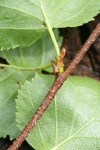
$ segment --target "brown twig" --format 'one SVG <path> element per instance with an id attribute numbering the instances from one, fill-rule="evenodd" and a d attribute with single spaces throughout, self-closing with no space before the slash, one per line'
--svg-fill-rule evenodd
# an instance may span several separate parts
<path id="1" fill-rule="evenodd" d="M 16 139 L 13 143 L 8 149 L 9 150 L 17 150 L 26 138 L 32 129 L 36 124 L 37 122 L 42 116 L 45 111 L 46 110 L 53 99 L 55 95 L 62 85 L 63 83 L 75 68 L 80 61 L 88 50 L 92 44 L 97 38 L 100 34 L 100 22 L 93 31 L 85 43 L 82 47 L 81 49 L 72 61 L 68 67 L 64 72 L 59 74 L 59 75 L 54 82 L 46 96 L 41 104 L 29 122 L 21 133 Z"/>

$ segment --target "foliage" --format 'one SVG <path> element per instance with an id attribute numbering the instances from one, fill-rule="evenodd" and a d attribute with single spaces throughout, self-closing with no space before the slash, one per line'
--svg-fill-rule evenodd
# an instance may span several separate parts
<path id="1" fill-rule="evenodd" d="M 5 137 L 9 134 L 10 139 L 14 139 L 19 133 L 27 123 L 32 115 L 40 104 L 50 87 L 53 82 L 54 78 L 53 76 L 41 75 L 41 70 L 42 70 L 51 66 L 51 60 L 55 60 L 58 56 L 62 38 L 59 35 L 58 30 L 52 30 L 52 28 L 56 28 L 71 27 L 79 26 L 92 20 L 99 12 L 100 0 L 56 0 L 52 1 L 46 0 L 0 0 L 0 57 L 2 57 L 6 60 L 8 64 L 0 64 L 0 110 L 0 137 Z M 100 149 L 100 144 L 99 140 L 100 136 L 99 128 L 100 124 L 100 114 L 99 110 L 100 104 L 99 99 L 100 95 L 99 91 L 100 87 L 100 83 L 94 80 L 88 78 L 76 77 L 70 77 L 64 84 L 58 93 L 48 109 L 43 116 L 43 118 L 38 122 L 36 126 L 30 134 L 27 140 L 31 146 L 37 149 L 53 150 L 60 149 L 65 150 L 66 148 L 71 150 L 80 149 Z M 17 105 L 17 112 L 15 117 L 16 107 Z M 56 55 L 54 51 L 55 46 Z M 14 103 L 16 98 L 16 104 Z"/>
<path id="2" fill-rule="evenodd" d="M 27 48 L 21 49 L 23 48 L 17 48 L 12 51 L 6 51 L 1 52 L 1 56 L 6 59 L 9 64 L 9 65 L 6 66 L 9 68 L 2 68 L 0 71 L 0 108 L 1 106 L 0 113 L 0 137 L 8 135 L 10 136 L 10 139 L 14 139 L 19 133 L 19 131 L 17 127 L 16 128 L 15 115 L 15 110 L 16 112 L 15 105 L 15 100 L 17 97 L 18 89 L 20 89 L 20 87 L 25 81 L 26 80 L 30 80 L 33 76 L 34 78 L 34 70 L 38 69 L 42 69 L 49 66 L 51 64 L 49 64 L 53 57 L 55 56 L 54 53 L 53 45 L 50 39 L 50 37 L 48 33 L 44 33 L 46 34 L 38 41 L 33 45 Z M 58 32 L 57 30 L 54 32 L 59 42 L 59 44 L 61 44 L 62 38 L 59 37 Z M 46 45 L 48 45 L 48 50 L 47 52 Z M 48 55 L 49 53 L 49 58 L 47 57 Z M 1 66 L 3 65 L 2 63 Z M 12 70 L 11 68 L 12 66 Z"/>
<path id="3" fill-rule="evenodd" d="M 15 48 L 12 52 L 11 50 L 9 51 L 5 50 L 0 53 L 2 57 L 6 59 L 10 66 L 12 66 L 16 68 L 17 67 L 19 67 L 19 69 L 24 68 L 22 69 L 31 70 L 42 69 L 46 67 L 50 66 L 50 65 L 51 60 L 55 57 L 54 48 L 54 47 L 52 43 L 51 39 L 47 31 L 42 38 L 29 47 L 25 48 Z M 62 39 L 59 35 L 58 29 L 54 31 L 56 39 L 58 40 L 58 44 L 61 45 Z"/>
<path id="4" fill-rule="evenodd" d="M 100 89 L 100 84 L 99 82 L 92 79 L 80 77 L 70 77 L 64 84 L 59 91 L 47 110 L 29 135 L 27 139 L 27 140 L 31 146 L 37 150 L 41 149 L 42 150 L 66 150 L 66 149 L 70 150 L 81 149 L 79 150 L 88 149 L 92 149 L 96 150 L 97 147 L 100 148 L 100 130 L 99 132 L 100 124 Z M 36 110 L 45 96 L 50 87 L 54 80 L 53 76 L 40 75 L 36 74 L 32 81 L 26 81 L 24 85 L 21 88 L 21 92 L 20 90 L 18 94 L 18 98 L 16 101 L 17 111 L 17 119 L 18 127 L 22 130 Z"/>
<path id="5" fill-rule="evenodd" d="M 0 72 L 0 137 L 6 137 L 8 134 L 10 137 L 10 139 L 17 137 L 15 136 L 19 134 L 19 131 L 16 125 L 15 118 L 15 110 L 16 112 L 15 103 L 15 99 L 17 95 L 18 89 L 19 89 L 21 84 L 23 84 L 23 83 L 27 78 L 27 80 L 31 78 L 33 75 L 31 70 L 31 72 L 29 71 L 23 71 L 12 69 L 8 69 L 9 68 L 5 69 L 1 69 Z"/>
<path id="6" fill-rule="evenodd" d="M 19 46 L 24 47 L 31 45 L 34 42 L 42 36 L 44 32 L 49 28 L 44 25 L 47 24 L 47 20 L 50 23 L 51 28 L 72 27 L 79 26 L 93 19 L 93 17 L 99 13 L 100 5 L 100 1 L 98 0 L 80 0 L 82 1 L 76 0 L 55 0 L 51 2 L 50 0 L 20 0 L 22 1 L 16 0 L 0 0 L 0 42 L 1 50 L 6 49 L 14 48 Z M 47 19 L 46 21 L 45 19 L 43 11 L 41 7 L 43 6 Z"/>

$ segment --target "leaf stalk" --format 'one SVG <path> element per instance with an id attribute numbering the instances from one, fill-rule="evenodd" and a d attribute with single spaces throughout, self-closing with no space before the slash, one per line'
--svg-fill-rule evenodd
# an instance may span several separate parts
<path id="1" fill-rule="evenodd" d="M 41 8 L 42 11 L 44 16 L 45 22 L 47 28 L 51 38 L 54 45 L 54 46 L 56 53 L 56 59 L 58 63 L 58 58 L 60 54 L 60 50 L 56 39 L 54 33 L 50 24 L 47 17 L 43 6 L 41 2 L 41 0 L 39 0 Z"/>

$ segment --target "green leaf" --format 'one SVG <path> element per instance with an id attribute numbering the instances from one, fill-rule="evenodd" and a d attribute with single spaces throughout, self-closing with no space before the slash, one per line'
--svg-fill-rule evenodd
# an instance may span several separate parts
<path id="1" fill-rule="evenodd" d="M 69 77 L 68 79 L 61 88 L 50 105 L 47 110 L 43 115 L 27 138 L 28 143 L 34 148 L 37 150 L 73 150 L 95 150 L 100 149 L 100 82 L 97 81 L 93 79 L 84 77 Z M 16 114 L 18 126 L 20 130 L 22 130 L 28 122 L 44 98 L 46 94 L 53 82 L 54 78 L 54 77 L 51 76 L 41 75 L 36 74 L 35 78 L 30 82 L 28 81 L 25 82 L 18 94 L 18 99 L 16 100 L 17 110 L 18 111 Z"/>
<path id="2" fill-rule="evenodd" d="M 7 50 L 1 52 L 2 57 L 4 57 L 11 66 L 19 67 L 19 69 L 23 68 L 24 69 L 25 67 L 26 71 L 28 69 L 34 70 L 35 69 L 39 69 L 39 68 L 41 69 L 51 65 L 51 59 L 52 61 L 55 57 L 54 47 L 52 43 L 51 39 L 49 35 L 50 34 L 46 32 L 43 37 L 31 46 L 26 48 L 17 48 L 12 51 L 11 50 L 7 51 Z M 56 29 L 54 32 L 57 39 L 59 43 L 59 45 L 61 45 L 62 39 L 59 35 L 58 29 L 57 31 Z"/>
<path id="3" fill-rule="evenodd" d="M 79 26 L 93 19 L 93 17 L 97 15 L 99 13 L 100 5 L 100 0 L 80 0 L 82 1 L 76 0 L 55 0 L 51 2 L 50 0 L 15 0 L 0 0 L 0 42 L 1 50 L 6 49 L 14 48 L 19 46 L 24 47 L 31 45 L 35 41 L 40 38 L 47 28 L 46 26 L 47 22 L 48 21 L 51 27 L 53 28 L 66 27 L 71 26 L 69 27 Z M 45 15 L 45 16 L 44 16 L 43 10 L 44 8 Z M 45 21 L 45 17 L 46 15 L 47 21 L 46 19 Z"/>
<path id="4" fill-rule="evenodd" d="M 0 137 L 6 137 L 8 134 L 10 137 L 10 139 L 13 139 L 18 135 L 19 131 L 19 130 L 16 125 L 15 116 L 15 110 L 16 112 L 15 104 L 15 100 L 17 96 L 18 89 L 20 89 L 21 84 L 23 84 L 26 79 L 30 79 L 34 76 L 33 72 L 29 71 L 21 71 L 13 69 L 0 69 Z"/>
<path id="5" fill-rule="evenodd" d="M 16 112 L 15 105 L 15 101 L 17 94 L 18 90 L 27 78 L 28 79 L 30 80 L 34 75 L 35 74 L 31 71 L 34 70 L 36 68 L 42 68 L 46 66 L 54 57 L 53 45 L 50 39 L 50 37 L 48 33 L 45 33 L 45 36 L 35 43 L 35 44 L 28 48 L 24 49 L 20 48 L 16 48 L 15 50 L 11 51 L 4 51 L 0 53 L 0 56 L 4 57 L 8 62 L 10 64 L 5 67 L 9 67 L 13 66 L 13 68 L 15 67 L 16 69 L 10 69 L 12 68 L 4 69 L 0 69 L 0 108 L 0 137 L 4 137 L 7 135 L 9 135 L 11 139 L 15 138 L 18 135 L 19 131 L 17 127 L 16 128 L 15 115 L 15 110 Z M 59 43 L 61 43 L 61 39 L 63 39 L 58 36 L 58 32 L 56 29 L 55 33 Z M 0 64 L 1 66 L 6 64 Z M 20 69 L 26 69 L 21 71 Z M 29 69 L 30 69 L 30 71 L 26 71 Z"/>

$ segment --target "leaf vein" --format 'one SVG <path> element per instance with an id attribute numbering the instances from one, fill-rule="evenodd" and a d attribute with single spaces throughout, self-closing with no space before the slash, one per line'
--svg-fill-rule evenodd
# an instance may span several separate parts
<path id="1" fill-rule="evenodd" d="M 39 121 L 37 124 L 39 132 L 41 139 L 44 149 L 45 149 L 45 145 L 42 134 L 40 130 Z"/>
<path id="2" fill-rule="evenodd" d="M 57 108 L 57 100 L 55 96 L 55 121 L 56 121 L 55 125 L 56 129 L 56 133 L 55 137 L 56 135 L 55 140 L 55 146 L 57 144 L 58 134 L 58 121 Z"/>
<path id="3" fill-rule="evenodd" d="M 56 146 L 51 149 L 52 150 L 56 150 L 64 144 L 69 141 L 73 138 L 74 138 L 76 134 L 77 134 L 81 131 L 86 127 L 89 125 L 91 124 L 89 123 L 91 123 L 95 120 L 93 119 L 92 119 L 89 121 L 79 129 L 73 134 L 69 137 L 68 137 L 63 141 Z"/>
<path id="4" fill-rule="evenodd" d="M 21 13 L 23 13 L 29 16 L 33 17 L 42 22 L 43 20 L 37 17 L 30 13 L 23 11 L 19 9 L 14 9 L 16 8 L 9 7 L 5 5 L 0 5 L 0 7 L 2 7 L 10 9 L 17 11 Z"/>
<path id="5" fill-rule="evenodd" d="M 73 18 L 77 16 L 87 8 L 93 1 L 94 0 L 90 0 L 92 1 L 88 1 L 90 2 L 82 9 L 75 14 L 74 14 L 70 17 L 65 20 L 60 22 L 61 25 L 62 23 L 72 19 Z M 57 24 L 58 22 L 59 21 L 55 22 L 52 24 Z"/>

